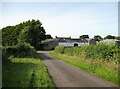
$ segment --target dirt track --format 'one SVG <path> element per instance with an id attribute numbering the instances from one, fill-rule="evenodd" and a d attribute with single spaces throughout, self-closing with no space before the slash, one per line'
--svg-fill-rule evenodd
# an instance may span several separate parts
<path id="1" fill-rule="evenodd" d="M 90 74 L 84 71 L 78 69 L 68 64 L 54 58 L 48 53 L 50 52 L 41 52 L 39 53 L 40 55 L 40 59 L 44 60 L 44 62 L 50 74 L 51 75 L 54 82 L 57 88 L 58 87 L 117 87 L 116 85 L 112 83 L 107 81 L 95 76 L 95 75 Z"/>

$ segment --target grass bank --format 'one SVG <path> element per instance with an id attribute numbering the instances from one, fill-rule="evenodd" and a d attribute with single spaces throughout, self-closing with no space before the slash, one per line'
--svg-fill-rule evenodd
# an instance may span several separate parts
<path id="1" fill-rule="evenodd" d="M 45 66 L 42 62 L 42 61 L 36 59 L 30 58 L 14 58 L 10 59 L 10 61 L 3 64 L 3 65 L 2 71 L 3 70 L 2 74 L 3 72 L 2 76 L 3 74 L 2 78 L 3 76 L 2 81 L 2 86 L 5 87 L 30 87 L 28 88 L 35 87 L 37 88 L 42 87 L 46 87 L 54 89 L 54 85 L 51 79 Z"/>
<path id="2" fill-rule="evenodd" d="M 80 56 L 78 57 L 73 56 L 69 56 L 62 54 L 54 52 L 52 52 L 51 55 L 56 58 L 63 61 L 68 63 L 76 67 L 78 67 L 78 68 L 94 74 L 107 80 L 112 82 L 116 84 L 120 84 L 120 80 L 118 83 L 118 72 L 117 68 L 112 62 L 112 61 L 108 63 L 109 62 L 104 62 L 98 59 L 97 61 L 97 59 L 95 60 L 91 59 L 87 60 L 85 60 L 82 54 L 80 58 Z"/>

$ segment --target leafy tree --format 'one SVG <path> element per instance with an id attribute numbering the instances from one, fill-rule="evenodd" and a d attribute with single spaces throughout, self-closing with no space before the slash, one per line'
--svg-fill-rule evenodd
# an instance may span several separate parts
<path id="1" fill-rule="evenodd" d="M 47 34 L 46 37 L 46 39 L 49 39 L 53 37 L 49 34 Z"/>
<path id="2" fill-rule="evenodd" d="M 38 21 L 32 20 L 30 24 L 29 22 L 30 25 L 26 26 L 21 32 L 19 36 L 20 42 L 25 42 L 30 43 L 30 45 L 35 47 L 37 49 L 39 46 L 41 42 L 41 41 L 46 39 L 46 37 L 45 33 L 46 33 L 44 28 L 42 27 L 42 23 L 37 20 Z"/>
<path id="3" fill-rule="evenodd" d="M 104 37 L 104 39 L 115 39 L 115 36 L 110 35 L 106 35 L 108 36 Z"/>
<path id="4" fill-rule="evenodd" d="M 2 30 L 0 28 L 0 47 L 2 44 Z"/>
<path id="5" fill-rule="evenodd" d="M 14 35 L 12 35 L 12 33 L 14 29 L 14 27 L 12 26 L 7 26 L 7 27 L 2 29 L 2 45 L 4 46 L 9 45 L 7 46 L 11 46 L 15 44 L 14 39 Z"/>
<path id="6" fill-rule="evenodd" d="M 100 35 L 96 35 L 95 34 L 94 39 L 99 42 L 100 41 L 103 39 Z"/>
<path id="7" fill-rule="evenodd" d="M 4 28 L 1 29 L 2 33 L 2 45 L 5 46 L 12 46 L 17 44 L 18 42 L 18 38 L 21 31 L 24 27 L 25 26 L 21 23 L 15 26 L 8 26 Z"/>
<path id="8" fill-rule="evenodd" d="M 44 27 L 43 27 L 41 22 L 38 20 L 34 20 L 34 19 L 30 21 L 30 20 L 27 21 L 16 25 L 14 26 L 8 26 L 4 28 L 1 29 L 2 33 L 2 45 L 5 46 L 11 46 L 16 45 L 20 42 L 26 42 L 30 44 L 30 45 L 36 47 L 34 48 L 38 48 L 40 43 L 42 42 L 40 41 L 47 39 L 47 38 L 51 38 L 51 35 L 46 35 L 46 33 Z"/>
<path id="9" fill-rule="evenodd" d="M 82 35 L 81 34 L 80 39 L 88 39 L 89 37 L 89 35 Z"/>

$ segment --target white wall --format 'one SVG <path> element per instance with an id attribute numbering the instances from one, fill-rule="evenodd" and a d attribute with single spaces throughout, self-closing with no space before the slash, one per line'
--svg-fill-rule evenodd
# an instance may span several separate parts
<path id="1" fill-rule="evenodd" d="M 68 46 L 74 46 L 75 43 L 77 43 L 79 47 L 80 46 L 87 44 L 86 45 L 89 43 L 76 42 L 59 42 L 59 45 L 66 46 L 70 47 Z"/>

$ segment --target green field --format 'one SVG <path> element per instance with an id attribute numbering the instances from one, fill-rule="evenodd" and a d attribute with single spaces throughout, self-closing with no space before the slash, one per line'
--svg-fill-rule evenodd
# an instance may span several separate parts
<path id="1" fill-rule="evenodd" d="M 116 84 L 120 84 L 120 82 L 118 82 L 118 70 L 114 68 L 110 68 L 115 65 L 111 65 L 114 63 L 103 62 L 99 60 L 95 61 L 96 60 L 85 60 L 81 57 L 82 58 L 77 57 L 69 56 L 53 52 L 52 51 L 51 55 L 56 58 L 63 61 L 68 63 L 78 68 L 94 74 L 100 77 L 102 77 L 102 78 L 112 82 Z"/>
<path id="2" fill-rule="evenodd" d="M 9 62 L 3 63 L 3 66 L 2 70 L 3 70 L 2 74 L 3 72 L 2 77 L 3 77 L 2 80 L 2 86 L 5 87 L 31 87 L 29 88 L 34 87 L 38 88 L 41 87 L 46 87 L 54 89 L 55 86 L 54 85 L 52 81 L 50 76 L 49 75 L 47 70 L 44 64 L 40 60 L 31 58 L 11 58 Z"/>

